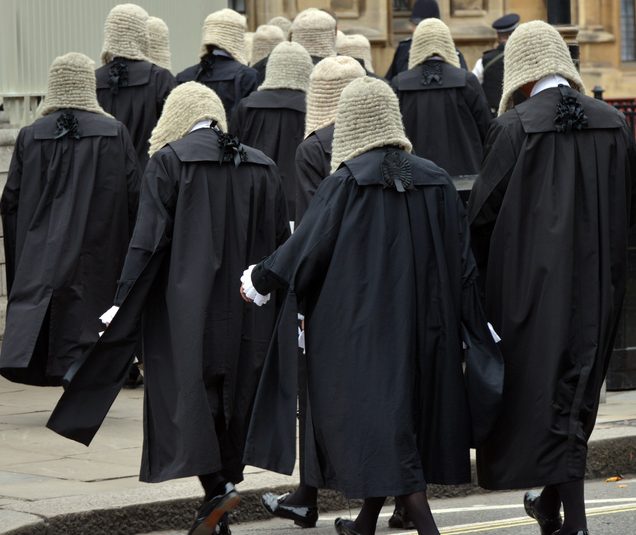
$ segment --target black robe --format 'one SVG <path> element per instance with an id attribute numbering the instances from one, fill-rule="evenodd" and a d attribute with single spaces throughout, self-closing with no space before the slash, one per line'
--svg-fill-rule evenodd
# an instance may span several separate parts
<path id="1" fill-rule="evenodd" d="M 386 80 L 390 82 L 396 76 L 402 72 L 408 70 L 408 66 L 410 51 L 412 44 L 412 37 L 399 42 L 394 54 L 392 62 L 385 76 Z M 460 50 L 456 49 L 456 51 L 461 69 L 468 70 L 466 61 Z"/>
<path id="2" fill-rule="evenodd" d="M 594 426 L 600 391 L 612 349 L 626 284 L 627 229 L 636 171 L 636 156 L 633 137 L 620 113 L 603 102 L 563 89 L 566 94 L 579 100 L 588 123 L 581 131 L 556 132 L 555 115 L 562 99 L 559 89 L 551 87 L 497 118 L 490 131 L 483 168 L 472 192 L 469 205 L 475 255 L 485 275 L 486 314 L 502 338 L 501 347 L 506 366 L 503 412 L 491 436 L 477 453 L 479 484 L 490 489 L 528 488 L 582 479 L 585 474 L 587 443 Z"/>
<path id="3" fill-rule="evenodd" d="M 96 70 L 97 98 L 102 108 L 120 121 L 127 127 L 136 150 L 142 171 L 148 162 L 149 138 L 162 112 L 165 99 L 176 84 L 175 79 L 170 71 L 146 61 L 117 58 Z"/>
<path id="4" fill-rule="evenodd" d="M 256 63 L 250 66 L 257 72 L 257 86 L 259 86 L 265 81 L 266 68 L 269 57 L 269 55 L 260 60 Z"/>
<path id="5" fill-rule="evenodd" d="M 413 145 L 414 154 L 430 159 L 443 168 L 452 176 L 469 175 L 478 173 L 482 159 L 483 145 L 492 117 L 487 101 L 477 78 L 471 73 L 441 61 L 429 60 L 422 64 L 397 76 L 392 83 L 398 95 L 406 133 Z"/>
<path id="6" fill-rule="evenodd" d="M 304 92 L 290 89 L 257 90 L 240 102 L 232 118 L 230 130 L 248 145 L 257 148 L 274 160 L 280 171 L 286 196 L 289 216 L 293 218 L 295 214 L 295 199 L 296 193 L 295 178 L 295 164 L 294 160 L 297 147 L 302 142 L 304 134 L 306 106 Z"/>
<path id="7" fill-rule="evenodd" d="M 281 182 L 275 164 L 260 152 L 244 146 L 239 150 L 248 158 L 236 168 L 232 159 L 220 165 L 221 152 L 215 130 L 202 128 L 163 148 L 152 157 L 144 175 L 138 219 L 122 273 L 115 302 L 122 306 L 105 333 L 73 377 L 47 425 L 62 435 L 87 444 L 91 441 L 122 385 L 134 346 L 135 327 L 141 315 L 145 378 L 144 440 L 140 480 L 151 482 L 211 473 L 223 469 L 227 478 L 236 482 L 242 480 L 242 451 L 252 402 L 277 313 L 275 298 L 261 309 L 244 304 L 238 292 L 239 277 L 247 265 L 255 263 L 280 245 L 290 234 Z"/>
<path id="8" fill-rule="evenodd" d="M 298 146 L 295 157 L 296 171 L 295 178 L 296 189 L 295 224 L 299 224 L 307 209 L 321 181 L 330 174 L 333 137 L 335 125 L 331 124 L 312 133 Z"/>
<path id="9" fill-rule="evenodd" d="M 9 380 L 36 385 L 59 384 L 67 370 L 96 340 L 103 327 L 97 318 L 111 303 L 127 249 L 137 208 L 139 184 L 139 169 L 136 155 L 127 130 L 120 122 L 100 114 L 78 110 L 60 110 L 40 119 L 20 131 L 0 204 L 3 226 L 9 296 L 6 326 L 0 359 L 0 373 Z M 63 121 L 69 132 L 59 138 Z M 78 122 L 74 127 L 72 117 Z"/>
<path id="10" fill-rule="evenodd" d="M 302 302 L 305 319 L 309 396 L 305 452 L 305 481 L 311 486 L 333 488 L 351 497 L 394 496 L 425 489 L 426 482 L 463 483 L 470 481 L 471 416 L 462 367 L 462 334 L 481 355 L 467 360 L 471 369 L 474 360 L 494 364 L 490 393 L 497 399 L 502 371 L 496 362 L 501 361 L 479 306 L 476 282 L 477 275 L 469 243 L 468 226 L 463 206 L 447 174 L 430 162 L 391 148 L 380 148 L 349 161 L 321 183 L 299 228 L 283 246 L 255 268 L 252 279 L 257 290 L 263 294 L 285 283 L 290 288 L 263 372 L 248 436 L 245 459 L 249 464 L 290 474 L 295 460 L 296 367 L 298 358 L 294 341 L 296 300 Z M 401 194 L 390 186 L 401 178 L 412 181 L 414 189 Z M 380 169 L 390 181 L 384 183 Z"/>
<path id="11" fill-rule="evenodd" d="M 191 81 L 196 81 L 205 85 L 215 91 L 223 103 L 228 121 L 232 118 L 235 108 L 241 100 L 257 89 L 258 85 L 258 73 L 253 69 L 244 65 L 230 57 L 225 55 L 208 54 L 202 58 L 201 62 L 186 69 L 177 74 L 176 79 L 179 84 Z"/>

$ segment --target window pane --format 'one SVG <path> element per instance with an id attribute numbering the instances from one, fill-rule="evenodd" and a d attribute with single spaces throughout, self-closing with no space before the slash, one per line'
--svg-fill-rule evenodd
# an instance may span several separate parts
<path id="1" fill-rule="evenodd" d="M 624 61 L 636 61 L 636 35 L 635 27 L 636 23 L 635 14 L 635 0 L 621 0 L 621 59 Z"/>

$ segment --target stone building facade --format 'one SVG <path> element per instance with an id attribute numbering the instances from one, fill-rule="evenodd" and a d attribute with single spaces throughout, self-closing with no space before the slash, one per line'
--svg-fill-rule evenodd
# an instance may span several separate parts
<path id="1" fill-rule="evenodd" d="M 635 0 L 571 0 L 572 23 L 578 26 L 582 74 L 587 87 L 602 86 L 608 98 L 631 97 L 636 96 L 636 61 Z M 384 73 L 390 63 L 395 45 L 409 34 L 408 16 L 414 0 L 244 0 L 251 30 L 275 16 L 284 15 L 292 19 L 298 11 L 311 6 L 331 9 L 338 15 L 340 29 L 347 33 L 363 33 L 372 41 L 374 49 L 374 62 L 378 73 Z M 523 21 L 538 19 L 547 20 L 547 0 L 438 0 L 442 18 L 450 27 L 457 45 L 462 50 L 471 68 L 485 49 L 492 48 L 496 35 L 490 25 L 497 18 L 508 12 L 518 12 Z"/>

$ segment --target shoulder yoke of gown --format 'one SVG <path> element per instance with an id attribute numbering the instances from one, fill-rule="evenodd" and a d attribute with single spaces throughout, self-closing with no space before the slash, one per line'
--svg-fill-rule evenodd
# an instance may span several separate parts
<path id="1" fill-rule="evenodd" d="M 35 121 L 30 127 L 33 131 L 34 139 L 56 139 L 60 137 L 60 122 L 70 114 L 77 120 L 76 128 L 73 133 L 78 138 L 105 136 L 106 137 L 114 137 L 119 135 L 121 123 L 114 119 L 98 113 L 83 110 L 68 108 L 70 109 L 61 109 L 45 116 Z"/>
<path id="2" fill-rule="evenodd" d="M 222 135 L 212 128 L 202 128 L 190 133 L 178 140 L 168 143 L 169 146 L 181 162 L 219 162 L 222 154 L 219 141 Z M 233 138 L 234 144 L 238 153 L 243 151 L 245 155 L 245 159 L 241 158 L 242 164 L 251 164 L 267 166 L 271 166 L 275 165 L 273 161 L 260 151 L 248 146 L 239 143 L 237 138 Z M 160 150 L 158 154 L 166 150 L 165 147 Z"/>
<path id="3" fill-rule="evenodd" d="M 290 89 L 268 89 L 253 92 L 244 99 L 244 104 L 246 108 L 269 109 L 289 109 L 304 113 L 306 110 L 306 96 L 303 91 Z"/>
<path id="4" fill-rule="evenodd" d="M 428 60 L 413 68 L 397 75 L 397 79 L 394 83 L 399 91 L 417 91 L 465 87 L 467 83 L 468 72 L 463 69 L 455 67 L 445 62 L 436 60 Z"/>
<path id="5" fill-rule="evenodd" d="M 377 149 L 373 149 L 343 163 L 334 175 L 342 172 L 343 168 L 347 170 L 360 186 L 385 185 L 382 169 L 388 155 L 398 153 L 401 168 L 408 169 L 412 177 L 413 186 L 452 186 L 451 179 L 445 171 L 431 161 L 414 155 L 395 147 L 382 147 Z"/>
<path id="6" fill-rule="evenodd" d="M 567 87 L 558 88 L 554 87 L 545 90 L 516 106 L 512 110 L 519 118 L 526 133 L 535 133 L 559 131 L 555 120 L 558 106 L 562 103 L 568 107 L 577 106 L 574 101 L 578 103 L 585 117 L 585 124 L 581 129 L 614 129 L 624 127 L 625 123 L 623 115 L 617 110 L 603 101 L 586 96 L 571 88 Z M 571 99 L 568 104 L 564 102 L 564 95 Z M 563 89 L 563 96 L 560 90 Z"/>
<path id="7" fill-rule="evenodd" d="M 109 82 L 111 70 L 112 69 L 121 65 L 125 66 L 127 77 L 126 86 L 130 87 L 137 86 L 147 85 L 150 80 L 153 68 L 160 69 L 148 61 L 138 60 L 131 60 L 123 58 L 115 58 L 114 60 L 102 66 L 96 70 L 96 83 L 97 89 L 106 89 L 110 88 Z"/>
<path id="8" fill-rule="evenodd" d="M 332 124 L 325 127 L 319 129 L 313 132 L 313 134 L 317 139 L 321 146 L 323 150 L 326 154 L 332 154 L 332 149 L 334 132 L 335 124 Z"/>

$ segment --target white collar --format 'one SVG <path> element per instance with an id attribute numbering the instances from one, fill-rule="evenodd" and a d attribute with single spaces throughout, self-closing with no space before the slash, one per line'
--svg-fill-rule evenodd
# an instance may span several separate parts
<path id="1" fill-rule="evenodd" d="M 570 87 L 569 82 L 563 77 L 557 74 L 552 74 L 543 78 L 536 82 L 531 92 L 531 97 L 547 89 L 564 85 Z"/>
<path id="2" fill-rule="evenodd" d="M 201 129 L 206 128 L 210 128 L 212 124 L 212 120 L 206 119 L 196 123 L 191 129 L 190 132 Z"/>

